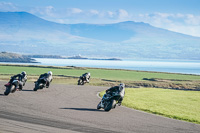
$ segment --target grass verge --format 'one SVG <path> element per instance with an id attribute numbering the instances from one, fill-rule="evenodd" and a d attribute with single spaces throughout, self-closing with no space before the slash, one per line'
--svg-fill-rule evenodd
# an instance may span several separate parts
<path id="1" fill-rule="evenodd" d="M 182 120 L 195 123 L 200 124 L 200 116 L 199 112 L 200 106 L 200 91 L 191 91 L 175 90 L 156 88 L 126 88 L 126 92 L 122 105 L 131 108 L 144 111 L 147 112 L 164 116 L 175 119 Z M 104 96 L 102 95 L 106 92 L 104 91 L 100 93 L 100 96 Z"/>
<path id="2" fill-rule="evenodd" d="M 28 81 L 32 80 L 36 80 L 40 74 L 50 71 L 52 71 L 55 79 L 53 82 L 56 83 L 77 84 L 77 79 L 78 81 L 79 76 L 86 72 L 90 72 L 91 74 L 91 81 L 90 85 L 105 86 L 113 86 L 119 84 L 120 82 L 124 82 L 125 83 L 127 87 L 133 88 L 138 87 L 146 87 L 167 88 L 176 89 L 183 90 L 181 89 L 188 90 L 200 90 L 200 75 L 177 74 L 167 73 L 152 72 L 142 71 L 127 70 L 107 69 L 90 68 L 70 67 L 65 67 L 45 66 L 23 65 L 18 65 L 0 64 L 0 80 L 8 80 L 11 75 L 17 74 L 21 72 L 22 71 L 26 71 L 28 75 Z"/>

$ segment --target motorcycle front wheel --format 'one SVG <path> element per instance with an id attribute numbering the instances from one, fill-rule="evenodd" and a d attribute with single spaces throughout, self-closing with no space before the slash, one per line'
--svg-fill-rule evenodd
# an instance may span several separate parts
<path id="1" fill-rule="evenodd" d="M 83 80 L 78 79 L 80 80 L 78 80 L 78 85 L 84 85 L 84 84 Z"/>
<path id="2" fill-rule="evenodd" d="M 98 103 L 97 108 L 98 110 L 101 109 L 101 102 L 99 102 L 99 105 Z"/>
<path id="3" fill-rule="evenodd" d="M 14 85 L 12 85 L 7 87 L 6 88 L 6 89 L 4 93 L 4 95 L 9 95 L 11 91 L 12 93 L 16 91 L 16 89 Z"/>
<path id="4" fill-rule="evenodd" d="M 32 90 L 37 91 L 39 88 L 39 84 L 37 83 L 35 83 L 35 88 Z"/>
<path id="5" fill-rule="evenodd" d="M 10 87 L 6 87 L 6 89 L 4 93 L 4 95 L 9 95 L 11 87 L 9 86 Z"/>
<path id="6" fill-rule="evenodd" d="M 108 104 L 107 102 L 106 108 L 105 106 L 104 111 L 108 111 L 107 112 L 111 110 L 115 105 L 116 104 L 115 100 L 111 100 L 111 102 L 110 100 Z"/>

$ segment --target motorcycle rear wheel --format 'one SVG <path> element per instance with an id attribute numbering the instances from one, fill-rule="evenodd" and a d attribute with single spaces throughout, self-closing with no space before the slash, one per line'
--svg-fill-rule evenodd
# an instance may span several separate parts
<path id="1" fill-rule="evenodd" d="M 10 92 L 14 93 L 16 90 L 15 86 L 13 85 L 6 87 L 6 89 L 4 93 L 5 96 L 6 94 L 6 96 L 10 94 Z"/>

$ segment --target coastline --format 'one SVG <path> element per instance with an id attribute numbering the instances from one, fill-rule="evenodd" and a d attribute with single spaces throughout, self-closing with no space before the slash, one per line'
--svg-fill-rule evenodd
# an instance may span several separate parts
<path id="1" fill-rule="evenodd" d="M 24 65 L 22 64 L 31 65 L 51 66 L 59 67 L 70 66 L 77 67 L 96 68 L 114 69 L 129 70 L 143 71 L 160 72 L 174 73 L 189 74 L 200 75 L 200 62 L 198 61 L 194 62 L 196 61 L 189 62 L 191 61 L 181 61 L 177 62 L 168 60 L 122 60 L 98 60 L 78 59 L 59 59 L 39 58 L 33 58 L 37 61 L 35 62 L 33 63 L 18 63 L 4 62 L 0 62 L 2 64 L 17 64 Z M 35 63 L 38 62 L 40 63 Z"/>

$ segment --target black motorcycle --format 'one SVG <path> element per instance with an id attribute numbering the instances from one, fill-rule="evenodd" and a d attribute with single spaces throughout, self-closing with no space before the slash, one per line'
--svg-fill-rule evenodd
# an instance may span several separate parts
<path id="1" fill-rule="evenodd" d="M 86 77 L 82 76 L 81 75 L 78 81 L 78 85 L 85 85 L 83 84 L 87 83 Z"/>
<path id="2" fill-rule="evenodd" d="M 7 84 L 3 85 L 7 88 L 6 89 L 4 93 L 4 95 L 9 95 L 10 93 L 14 93 L 17 89 L 17 88 L 19 85 L 19 80 L 18 80 L 14 78 L 12 76 L 10 80 Z"/>
<path id="3" fill-rule="evenodd" d="M 41 78 L 39 79 L 35 82 L 34 82 L 35 84 L 35 88 L 32 90 L 37 91 L 39 89 L 41 89 L 45 88 L 47 83 L 47 79 L 45 78 Z"/>
<path id="4" fill-rule="evenodd" d="M 118 102 L 121 97 L 118 93 L 114 92 L 110 93 L 108 93 L 104 94 L 103 98 L 102 99 L 97 106 L 97 108 L 98 110 L 102 108 L 105 110 L 103 111 L 110 111 L 110 110 L 115 108 Z"/>

